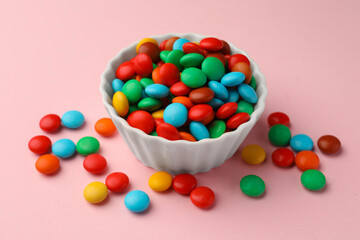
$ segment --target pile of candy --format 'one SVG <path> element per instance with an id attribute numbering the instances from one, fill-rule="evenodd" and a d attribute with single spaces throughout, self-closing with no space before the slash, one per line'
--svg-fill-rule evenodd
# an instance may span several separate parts
<path id="1" fill-rule="evenodd" d="M 125 118 L 131 127 L 137 128 L 148 134 L 165 138 L 169 140 L 178 140 L 197 141 L 208 138 L 218 138 L 227 131 L 231 131 L 249 120 L 258 99 L 256 92 L 256 82 L 252 74 L 250 62 L 246 56 L 241 54 L 231 54 L 230 47 L 227 42 L 211 37 L 202 39 L 199 44 L 183 38 L 172 37 L 158 45 L 157 41 L 151 38 L 146 38 L 140 41 L 136 48 L 137 55 L 128 61 L 122 63 L 116 70 L 116 78 L 112 83 L 114 93 L 113 98 L 113 106 L 119 115 Z"/>

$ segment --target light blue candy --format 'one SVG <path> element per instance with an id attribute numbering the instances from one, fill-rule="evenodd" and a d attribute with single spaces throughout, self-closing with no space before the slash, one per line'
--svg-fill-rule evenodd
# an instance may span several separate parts
<path id="1" fill-rule="evenodd" d="M 125 196 L 124 201 L 126 208 L 133 212 L 142 212 L 146 210 L 149 206 L 150 202 L 150 199 L 148 195 L 144 192 L 140 190 L 135 190 L 130 192 Z"/>
<path id="2" fill-rule="evenodd" d="M 150 97 L 157 98 L 163 98 L 168 96 L 170 91 L 169 92 L 169 88 L 164 85 L 160 84 L 152 84 L 148 86 L 145 89 L 146 94 Z"/>
<path id="3" fill-rule="evenodd" d="M 247 102 L 254 104 L 258 101 L 258 98 L 256 93 L 254 89 L 250 86 L 244 83 L 243 83 L 239 85 L 238 90 L 239 93 L 242 98 Z"/>
<path id="4" fill-rule="evenodd" d="M 206 138 L 209 138 L 210 136 L 209 132 L 205 125 L 200 122 L 192 121 L 189 125 L 190 133 L 199 141 Z"/>
<path id="5" fill-rule="evenodd" d="M 207 103 L 207 104 L 211 106 L 215 112 L 218 108 L 220 108 L 224 103 L 225 102 L 217 98 L 214 98 Z"/>
<path id="6" fill-rule="evenodd" d="M 63 115 L 61 119 L 62 123 L 65 127 L 73 129 L 78 128 L 84 123 L 84 115 L 80 112 L 75 110 L 71 110 L 63 114 Z"/>
<path id="7" fill-rule="evenodd" d="M 187 121 L 188 113 L 187 109 L 186 108 L 183 104 L 179 103 L 172 103 L 167 106 L 164 111 L 163 118 L 165 123 L 168 123 L 174 126 L 175 127 L 179 127 L 183 125 Z"/>
<path id="8" fill-rule="evenodd" d="M 72 140 L 68 139 L 61 139 L 57 141 L 52 145 L 52 151 L 54 155 L 59 157 L 62 158 L 66 158 L 70 157 L 74 154 L 76 150 L 76 146 L 74 142 Z"/>
<path id="9" fill-rule="evenodd" d="M 223 100 L 226 100 L 229 96 L 228 90 L 227 89 L 224 85 L 219 82 L 215 81 L 209 81 L 208 86 L 214 93 L 216 98 Z"/>
<path id="10" fill-rule="evenodd" d="M 243 73 L 239 72 L 232 72 L 228 73 L 222 77 L 221 82 L 224 86 L 228 87 L 232 87 L 240 85 L 245 79 L 245 75 Z"/>
<path id="11" fill-rule="evenodd" d="M 183 38 L 179 38 L 181 39 L 177 39 L 174 43 L 173 46 L 173 50 L 179 50 L 183 51 L 183 45 L 188 42 L 191 42 L 188 40 Z"/>
<path id="12" fill-rule="evenodd" d="M 300 134 L 293 136 L 290 141 L 290 145 L 293 150 L 297 152 L 302 151 L 309 150 L 309 151 L 313 149 L 313 143 L 312 139 L 308 136 L 304 134 Z"/>
<path id="13" fill-rule="evenodd" d="M 230 102 L 238 102 L 239 98 L 240 97 L 238 92 L 237 89 L 228 89 L 229 96 L 226 100 L 225 102 L 227 103 Z"/>
<path id="14" fill-rule="evenodd" d="M 124 87 L 124 82 L 122 80 L 118 79 L 114 79 L 112 83 L 112 87 L 114 92 L 121 91 L 122 91 L 123 85 Z"/>

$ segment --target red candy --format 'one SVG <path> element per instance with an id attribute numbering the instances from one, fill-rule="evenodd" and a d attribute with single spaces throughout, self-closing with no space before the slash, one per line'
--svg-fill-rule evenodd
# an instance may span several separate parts
<path id="1" fill-rule="evenodd" d="M 165 50 L 165 47 L 168 40 L 164 40 L 160 45 L 159 47 L 161 52 L 162 51 Z"/>
<path id="2" fill-rule="evenodd" d="M 127 175 L 121 172 L 114 172 L 107 176 L 105 183 L 109 190 L 113 192 L 123 192 L 128 187 L 129 183 L 129 179 Z"/>
<path id="3" fill-rule="evenodd" d="M 248 64 L 249 65 L 250 65 L 250 61 L 249 60 L 245 55 L 239 54 L 234 54 L 234 56 L 233 54 L 228 62 L 228 66 L 229 70 L 233 71 L 232 70 L 233 66 L 237 63 L 240 62 L 244 62 Z"/>
<path id="4" fill-rule="evenodd" d="M 134 66 L 133 61 L 128 61 L 123 63 L 117 68 L 116 73 L 116 77 L 121 80 L 126 81 L 132 78 L 135 74 L 136 73 L 135 70 Z"/>
<path id="5" fill-rule="evenodd" d="M 176 127 L 172 126 L 173 125 L 166 123 L 162 123 L 164 124 L 161 124 L 156 127 L 156 131 L 158 135 L 159 136 L 169 140 L 180 140 L 180 134 Z"/>
<path id="6" fill-rule="evenodd" d="M 293 165 L 295 160 L 295 156 L 293 152 L 289 149 L 285 148 L 278 148 L 272 153 L 271 157 L 274 164 L 280 167 L 288 167 Z"/>
<path id="7" fill-rule="evenodd" d="M 215 197 L 214 193 L 211 189 L 207 187 L 201 186 L 202 187 L 198 187 L 193 190 L 190 195 L 190 198 L 193 204 L 200 208 L 206 208 L 212 205 L 215 199 Z"/>
<path id="8" fill-rule="evenodd" d="M 173 180 L 172 186 L 175 191 L 181 194 L 182 194 L 186 195 L 191 193 L 196 187 L 197 185 L 197 181 L 195 177 L 193 175 L 189 174 L 180 174 L 176 176 L 175 176 Z"/>
<path id="9" fill-rule="evenodd" d="M 185 54 L 192 53 L 197 53 L 202 55 L 206 55 L 205 54 L 203 50 L 200 46 L 196 44 L 191 42 L 188 42 L 183 45 L 183 50 Z"/>
<path id="10" fill-rule="evenodd" d="M 164 121 L 162 118 L 156 118 L 154 119 L 155 125 L 156 127 L 161 124 L 165 122 Z"/>
<path id="11" fill-rule="evenodd" d="M 54 114 L 50 114 L 46 115 L 40 120 L 39 125 L 42 130 L 46 132 L 53 132 L 59 129 L 61 125 L 61 119 L 58 115 Z"/>
<path id="12" fill-rule="evenodd" d="M 230 118 L 228 119 L 226 123 L 226 127 L 230 129 L 235 129 L 239 127 L 242 124 L 250 120 L 250 116 L 249 114 L 245 112 L 241 112 L 234 115 Z"/>
<path id="13" fill-rule="evenodd" d="M 142 110 L 138 110 L 133 112 L 128 116 L 127 121 L 128 122 L 130 126 L 137 128 L 143 131 L 147 134 L 148 134 L 153 131 L 153 130 L 155 126 L 154 120 L 150 113 L 147 112 Z"/>
<path id="14" fill-rule="evenodd" d="M 199 44 L 201 48 L 207 51 L 212 52 L 220 51 L 223 47 L 223 42 L 217 38 L 209 37 L 210 38 L 205 38 L 201 40 Z"/>
<path id="15" fill-rule="evenodd" d="M 211 106 L 206 104 L 199 104 L 194 106 L 189 110 L 189 114 L 188 115 L 191 120 L 196 121 L 202 121 L 209 117 L 212 114 L 213 110 Z"/>
<path id="16" fill-rule="evenodd" d="M 174 64 L 170 63 L 165 63 L 160 67 L 159 74 L 161 81 L 161 83 L 169 87 L 170 87 L 177 82 L 181 81 L 180 80 L 180 73 L 178 68 Z"/>
<path id="17" fill-rule="evenodd" d="M 85 169 L 87 171 L 91 173 L 96 174 L 100 173 L 105 170 L 106 166 L 107 166 L 107 162 L 105 158 L 99 154 L 90 154 L 85 158 L 83 162 L 83 166 Z"/>
<path id="18" fill-rule="evenodd" d="M 276 125 L 277 124 L 281 124 L 289 127 L 290 125 L 290 120 L 288 116 L 284 113 L 280 112 L 275 112 L 271 114 L 270 114 L 268 118 L 268 122 L 270 126 Z"/>
<path id="19" fill-rule="evenodd" d="M 224 119 L 228 118 L 234 114 L 236 112 L 238 107 L 237 103 L 233 102 L 228 102 L 230 103 L 226 103 L 219 108 L 216 113 L 216 117 L 219 119 Z"/>
<path id="20" fill-rule="evenodd" d="M 226 55 L 230 55 L 231 51 L 229 44 L 225 41 L 224 40 L 220 40 L 223 42 L 223 48 L 219 51 L 223 54 Z"/>
<path id="21" fill-rule="evenodd" d="M 173 95 L 178 96 L 184 96 L 189 94 L 191 90 L 192 89 L 187 86 L 181 81 L 179 82 L 177 82 L 170 87 L 170 91 Z"/>
<path id="22" fill-rule="evenodd" d="M 134 68 L 136 73 L 141 76 L 144 77 L 150 76 L 152 72 L 153 68 L 152 60 L 147 54 L 141 53 L 137 55 L 134 60 Z"/>
<path id="23" fill-rule="evenodd" d="M 202 124 L 207 125 L 214 120 L 215 116 L 215 112 L 213 110 L 210 115 L 208 117 L 201 121 Z"/>
<path id="24" fill-rule="evenodd" d="M 28 147 L 33 153 L 41 155 L 42 154 L 48 153 L 51 149 L 51 140 L 46 136 L 42 135 L 38 135 L 30 139 L 29 144 L 28 142 Z"/>

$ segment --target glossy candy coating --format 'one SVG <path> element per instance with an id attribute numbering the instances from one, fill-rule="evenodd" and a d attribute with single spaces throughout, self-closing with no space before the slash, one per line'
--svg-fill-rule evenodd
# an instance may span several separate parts
<path id="1" fill-rule="evenodd" d="M 217 138 L 221 136 L 221 135 L 225 133 L 226 129 L 226 125 L 224 121 L 222 120 L 214 120 L 209 126 L 209 130 L 210 138 Z"/>
<path id="2" fill-rule="evenodd" d="M 155 83 L 154 82 L 151 78 L 142 78 L 140 81 L 140 83 L 143 89 L 144 89 L 148 86 Z"/>
<path id="3" fill-rule="evenodd" d="M 291 137 L 291 133 L 288 127 L 284 125 L 280 124 L 278 124 L 271 127 L 268 133 L 268 137 L 271 143 L 276 146 L 280 146 L 280 147 L 288 145 L 290 141 Z"/>
<path id="4" fill-rule="evenodd" d="M 134 60 L 134 66 L 135 72 L 139 75 L 143 77 L 146 77 L 151 75 L 153 69 L 153 65 L 152 60 L 147 54 L 141 53 L 137 55 Z"/>
<path id="5" fill-rule="evenodd" d="M 238 108 L 237 103 L 231 102 L 227 103 L 226 103 L 219 108 L 216 112 L 216 118 L 220 119 L 224 119 L 228 118 L 234 114 Z"/>
<path id="6" fill-rule="evenodd" d="M 338 152 L 341 148 L 341 144 L 340 140 L 336 137 L 332 135 L 324 135 L 318 139 L 317 144 L 318 148 L 324 153 L 329 154 L 333 154 Z"/>
<path id="7" fill-rule="evenodd" d="M 200 41 L 199 46 L 203 49 L 207 51 L 212 52 L 220 51 L 223 47 L 223 45 L 224 43 L 220 40 L 216 38 L 212 37 L 207 37 L 209 38 L 205 38 Z"/>
<path id="8" fill-rule="evenodd" d="M 215 94 L 214 93 L 210 88 L 206 87 L 203 87 L 192 90 L 191 93 L 190 91 L 189 97 L 192 102 L 196 104 L 205 103 L 207 103 L 213 99 Z"/>
<path id="9" fill-rule="evenodd" d="M 248 175 L 244 177 L 243 177 L 240 182 L 240 187 L 243 193 L 251 197 L 258 197 L 262 195 L 265 191 L 265 184 L 263 180 L 258 176 L 254 175 Z"/>
<path id="10" fill-rule="evenodd" d="M 213 110 L 211 106 L 206 104 L 200 104 L 193 106 L 189 111 L 189 118 L 193 121 L 202 121 L 208 117 L 213 113 Z"/>
<path id="11" fill-rule="evenodd" d="M 190 194 L 190 198 L 193 204 L 200 208 L 206 208 L 211 206 L 215 200 L 215 195 L 213 191 L 209 188 L 204 186 L 202 186 L 195 188 Z"/>
<path id="12" fill-rule="evenodd" d="M 59 169 L 60 163 L 57 157 L 51 154 L 46 154 L 41 156 L 36 160 L 35 167 L 37 170 L 38 171 L 43 174 L 51 174 L 55 172 Z"/>
<path id="13" fill-rule="evenodd" d="M 155 129 L 155 124 L 153 118 L 150 113 L 147 112 L 142 110 L 137 110 L 139 111 L 135 111 L 128 116 L 127 121 L 131 127 L 137 128 L 148 134 L 153 131 L 154 127 Z"/>
<path id="14" fill-rule="evenodd" d="M 182 72 L 181 77 L 181 81 L 187 86 L 191 88 L 198 88 L 204 86 L 204 83 L 205 85 L 207 79 L 205 73 L 199 69 L 194 67 L 189 67 Z"/>
<path id="15" fill-rule="evenodd" d="M 169 88 L 164 85 L 160 84 L 151 84 L 145 88 L 145 92 L 149 97 L 156 98 L 163 98 L 168 96 L 170 92 L 169 89 Z"/>
<path id="16" fill-rule="evenodd" d="M 225 74 L 221 79 L 221 84 L 222 84 L 227 87 L 234 87 L 239 85 L 244 82 L 245 78 L 245 75 L 243 73 L 239 72 L 232 72 Z"/>
<path id="17" fill-rule="evenodd" d="M 244 83 L 249 84 L 251 80 L 252 74 L 252 72 L 250 66 L 246 63 L 242 62 L 238 62 L 232 67 L 232 71 L 235 72 L 239 72 L 244 74 L 245 80 L 244 78 Z"/>
<path id="18" fill-rule="evenodd" d="M 205 125 L 200 122 L 191 121 L 189 125 L 190 133 L 199 141 L 206 138 L 209 138 L 210 136 L 209 132 Z"/>
<path id="19" fill-rule="evenodd" d="M 201 121 L 200 122 L 205 125 L 207 125 L 213 121 L 215 117 L 215 112 L 213 111 L 211 111 L 210 115 Z"/>
<path id="20" fill-rule="evenodd" d="M 293 152 L 289 149 L 285 148 L 278 148 L 272 153 L 271 157 L 274 164 L 280 167 L 289 167 L 293 165 L 295 160 L 295 156 Z"/>
<path id="21" fill-rule="evenodd" d="M 174 103 L 180 103 L 184 105 L 187 109 L 190 109 L 193 105 L 194 107 L 194 103 L 191 101 L 189 97 L 183 96 L 179 96 L 172 99 L 173 104 Z"/>
<path id="22" fill-rule="evenodd" d="M 166 123 L 161 123 L 163 124 L 159 124 L 156 128 L 156 132 L 158 135 L 159 136 L 169 140 L 180 140 L 180 134 L 178 130 L 173 125 Z"/>
<path id="23" fill-rule="evenodd" d="M 235 89 L 229 88 L 228 91 L 229 95 L 227 99 L 226 98 L 225 102 L 238 102 L 238 101 L 240 97 L 239 93 L 238 93 L 237 89 Z"/>
<path id="24" fill-rule="evenodd" d="M 154 118 L 155 127 L 156 127 L 161 124 L 165 122 L 164 121 L 163 118 Z M 152 132 L 156 132 L 155 133 L 157 132 L 153 130 Z M 157 134 L 156 135 L 157 137 Z"/>
<path id="25" fill-rule="evenodd" d="M 219 82 L 215 81 L 210 81 L 208 82 L 208 86 L 214 93 L 216 98 L 223 100 L 225 100 L 229 97 L 229 93 L 227 89 L 224 85 Z"/>
<path id="26" fill-rule="evenodd" d="M 183 140 L 195 142 L 196 141 L 195 137 L 193 137 L 190 133 L 186 132 L 179 132 L 180 136 L 180 139 Z"/>
<path id="27" fill-rule="evenodd" d="M 48 114 L 41 118 L 39 125 L 42 130 L 46 132 L 53 132 L 59 129 L 61 125 L 61 119 L 58 115 L 54 114 Z"/>
<path id="28" fill-rule="evenodd" d="M 96 174 L 100 173 L 104 171 L 107 165 L 107 162 L 105 158 L 99 154 L 91 154 L 87 156 L 86 156 L 83 162 L 83 166 L 85 170 L 91 173 Z"/>
<path id="29" fill-rule="evenodd" d="M 136 213 L 145 211 L 149 206 L 150 202 L 150 199 L 148 195 L 144 192 L 140 190 L 135 190 L 130 192 L 125 196 L 124 203 L 127 209 L 131 211 Z"/>
<path id="30" fill-rule="evenodd" d="M 180 38 L 176 40 L 173 45 L 173 50 L 177 50 L 175 49 L 183 51 L 183 45 L 188 42 L 190 42 L 189 40 L 182 38 Z"/>
<path id="31" fill-rule="evenodd" d="M 87 201 L 94 204 L 99 203 L 105 200 L 108 194 L 108 189 L 106 185 L 104 183 L 100 182 L 92 182 L 86 186 L 83 192 L 83 195 L 86 200 Z"/>
<path id="32" fill-rule="evenodd" d="M 83 125 L 84 121 L 85 121 L 84 116 L 81 112 L 74 110 L 70 111 L 68 111 L 64 113 L 61 119 L 63 125 L 68 128 L 74 129 L 78 128 Z"/>
<path id="33" fill-rule="evenodd" d="M 212 80 L 216 81 L 220 81 L 223 76 L 225 73 L 225 68 L 221 61 L 219 59 L 212 57 L 208 57 L 202 62 L 201 69 L 206 75 L 209 80 L 212 81 Z"/>
<path id="34" fill-rule="evenodd" d="M 238 91 L 241 97 L 246 101 L 250 103 L 255 104 L 258 100 L 258 98 L 256 93 L 254 89 L 248 85 L 244 83 L 243 83 L 238 86 Z"/>
<path id="35" fill-rule="evenodd" d="M 161 171 L 154 173 L 149 179 L 148 184 L 151 189 L 155 191 L 161 192 L 166 190 L 170 188 L 172 184 L 172 177 L 169 173 L 162 171 Z"/>
<path id="36" fill-rule="evenodd" d="M 301 176 L 301 182 L 305 188 L 306 188 L 312 191 L 316 191 L 320 190 L 324 188 L 326 184 L 326 179 L 323 173 L 317 170 L 313 169 L 309 169 L 309 170 L 304 171 Z"/>
<path id="37" fill-rule="evenodd" d="M 47 136 L 41 135 L 36 136 L 32 137 L 28 143 L 28 148 L 34 153 L 39 155 L 47 153 L 51 150 L 51 141 Z"/>
<path id="38" fill-rule="evenodd" d="M 174 50 L 173 49 L 173 45 L 176 40 L 180 38 L 178 37 L 173 37 L 169 38 L 165 44 L 165 45 L 164 49 L 168 51 Z"/>
<path id="39" fill-rule="evenodd" d="M 237 113 L 235 114 L 227 120 L 226 125 L 228 129 L 235 129 L 239 127 L 242 124 L 248 121 L 249 121 L 250 117 L 251 116 L 247 113 L 243 112 L 241 113 Z"/>
<path id="40" fill-rule="evenodd" d="M 227 61 L 226 59 L 222 53 L 216 52 L 211 52 L 206 54 L 206 58 L 211 57 L 212 57 L 216 58 L 220 60 L 224 66 L 225 68 L 226 66 Z"/>
<path id="41" fill-rule="evenodd" d="M 118 91 L 122 91 L 122 90 L 124 83 L 122 80 L 116 78 L 116 80 L 115 78 L 112 82 L 112 88 L 114 92 L 114 93 Z"/>
<path id="42" fill-rule="evenodd" d="M 144 44 L 145 43 L 150 42 L 156 45 L 158 45 L 158 43 L 155 39 L 151 38 L 145 38 L 140 41 L 139 42 L 136 47 L 136 53 L 140 52 L 139 51 L 140 46 Z"/>
<path id="43" fill-rule="evenodd" d="M 188 116 L 188 112 L 186 108 L 183 104 L 179 103 L 172 103 L 166 107 L 164 111 L 163 120 L 164 118 L 165 123 L 168 123 L 174 126 L 175 127 L 179 127 L 183 125 L 187 120 Z"/>
<path id="44" fill-rule="evenodd" d="M 138 106 L 138 108 L 146 111 L 150 111 L 150 112 L 158 110 L 161 106 L 162 104 L 161 100 L 149 97 L 147 97 L 139 101 Z"/>
<path id="45" fill-rule="evenodd" d="M 224 103 L 225 102 L 217 98 L 214 98 L 212 99 L 208 102 L 206 103 L 209 104 L 211 107 L 212 105 L 213 110 L 215 111 L 221 107 Z"/>
<path id="46" fill-rule="evenodd" d="M 247 163 L 252 164 L 259 164 L 265 161 L 266 157 L 266 153 L 264 149 L 260 146 L 256 144 L 252 144 L 248 145 L 242 149 L 241 154 L 242 159 Z"/>
<path id="47" fill-rule="evenodd" d="M 248 58 L 245 55 L 241 54 L 234 54 L 234 56 L 233 54 L 228 62 L 228 67 L 231 72 L 233 67 L 236 63 L 240 62 L 244 62 L 248 64 L 250 67 L 250 62 Z"/>
<path id="48" fill-rule="evenodd" d="M 170 91 L 173 95 L 178 96 L 184 96 L 189 94 L 191 90 L 192 89 L 187 86 L 181 81 L 179 82 L 177 82 L 171 86 Z"/>
<path id="49" fill-rule="evenodd" d="M 57 141 L 52 145 L 52 151 L 55 156 L 62 158 L 68 158 L 75 154 L 76 149 L 75 145 L 73 141 L 69 139 L 61 139 Z"/>
<path id="50" fill-rule="evenodd" d="M 161 109 L 159 110 L 158 110 L 154 112 L 151 114 L 154 119 L 159 118 L 163 118 L 164 110 L 166 109 Z"/>
<path id="51" fill-rule="evenodd" d="M 238 103 L 238 107 L 236 111 L 236 113 L 245 112 L 249 114 L 250 116 L 253 113 L 254 109 L 253 105 L 243 100 L 240 100 Z"/>
<path id="52" fill-rule="evenodd" d="M 151 42 L 146 42 L 139 47 L 138 52 L 138 53 L 142 53 L 146 54 L 150 57 L 153 62 L 157 63 L 160 59 L 160 50 L 157 44 L 155 44 Z"/>
<path id="53" fill-rule="evenodd" d="M 110 118 L 104 118 L 100 119 L 96 122 L 95 127 L 96 132 L 101 135 L 106 137 L 114 134 L 116 130 L 116 127 L 113 122 Z"/>
<path id="54" fill-rule="evenodd" d="M 127 175 L 121 172 L 114 172 L 110 174 L 109 174 L 106 179 L 105 182 L 106 185 L 110 191 L 115 192 L 122 192 L 126 190 L 129 184 L 129 179 Z"/>
<path id="55" fill-rule="evenodd" d="M 136 73 L 135 70 L 133 62 L 129 61 L 123 62 L 125 63 L 120 64 L 115 73 L 116 77 L 117 78 L 123 81 L 126 81 L 130 79 L 135 76 Z"/>
<path id="56" fill-rule="evenodd" d="M 185 195 L 189 194 L 195 189 L 197 185 L 197 181 L 195 177 L 193 175 L 185 173 L 186 174 L 180 174 L 175 176 L 173 180 L 172 185 L 173 189 L 177 192 Z"/>
<path id="57" fill-rule="evenodd" d="M 250 81 L 249 84 L 255 91 L 257 88 L 257 84 L 255 79 L 254 76 L 252 76 Z"/>
<path id="58" fill-rule="evenodd" d="M 293 150 L 297 152 L 307 150 L 312 150 L 313 148 L 313 143 L 312 139 L 308 136 L 304 134 L 299 134 L 294 136 L 293 136 L 290 141 L 290 145 Z"/>
<path id="59" fill-rule="evenodd" d="M 165 63 L 165 64 L 161 66 L 159 72 L 159 76 L 161 80 L 161 83 L 169 87 L 170 87 L 177 82 L 181 81 L 180 80 L 180 74 L 179 70 L 176 65 L 175 65 L 171 63 Z"/>
<path id="60" fill-rule="evenodd" d="M 125 94 L 124 93 L 119 91 L 120 92 L 116 92 L 113 96 L 113 98 L 112 100 L 113 106 L 119 115 L 119 116 L 123 117 L 127 115 L 129 111 L 129 103 L 127 98 Z"/>
<path id="61" fill-rule="evenodd" d="M 203 55 L 204 55 L 204 52 L 202 48 L 198 45 L 192 42 L 188 42 L 183 45 L 183 51 L 187 54 L 193 53 L 197 53 Z"/>
<path id="62" fill-rule="evenodd" d="M 300 151 L 295 157 L 295 163 L 298 168 L 303 171 L 305 171 L 309 169 L 317 169 L 319 168 L 320 162 L 318 157 L 314 152 L 310 151 Z"/>
<path id="63" fill-rule="evenodd" d="M 181 71 L 185 68 L 180 64 L 180 59 L 186 54 L 183 51 L 179 50 L 173 50 L 167 55 L 166 59 L 166 63 L 171 63 L 175 65 L 179 70 L 180 71 Z"/>
<path id="64" fill-rule="evenodd" d="M 268 122 L 270 127 L 275 125 L 277 124 L 281 124 L 289 127 L 290 125 L 290 120 L 288 116 L 284 113 L 280 112 L 273 112 L 275 113 L 271 113 L 268 117 Z"/>
<path id="65" fill-rule="evenodd" d="M 138 102 L 140 100 L 141 96 L 142 87 L 139 81 L 138 81 L 134 79 L 128 81 L 123 85 L 122 91 L 125 95 L 129 103 L 130 104 L 134 104 Z"/>
<path id="66" fill-rule="evenodd" d="M 227 55 L 231 53 L 231 50 L 229 45 L 226 41 L 222 40 L 221 40 L 223 43 L 223 47 L 220 51 L 222 54 Z"/>
<path id="67" fill-rule="evenodd" d="M 191 53 L 183 56 L 180 60 L 180 64 L 184 66 L 185 67 L 197 67 L 201 66 L 202 63 L 205 58 L 204 57 L 204 56 L 198 53 Z"/>
<path id="68" fill-rule="evenodd" d="M 87 136 L 82 138 L 77 142 L 76 147 L 76 151 L 82 155 L 86 156 L 97 152 L 99 150 L 100 146 L 100 145 L 99 141 L 95 138 L 90 136 Z"/>

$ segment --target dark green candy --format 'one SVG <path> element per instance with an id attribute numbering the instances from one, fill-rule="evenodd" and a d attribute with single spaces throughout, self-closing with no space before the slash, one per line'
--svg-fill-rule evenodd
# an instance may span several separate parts
<path id="1" fill-rule="evenodd" d="M 313 191 L 321 190 L 326 184 L 326 179 L 323 173 L 319 171 L 314 169 L 309 169 L 311 170 L 304 171 L 301 176 L 301 182 L 305 188 L 306 188 Z"/>
<path id="2" fill-rule="evenodd" d="M 151 112 L 156 110 L 160 108 L 162 104 L 161 100 L 149 97 L 142 99 L 138 104 L 138 108 L 146 111 L 150 111 Z"/>
<path id="3" fill-rule="evenodd" d="M 236 113 L 245 112 L 249 114 L 250 116 L 253 113 L 254 109 L 253 105 L 243 100 L 239 100 L 241 101 L 238 101 L 238 107 Z"/>
<path id="4" fill-rule="evenodd" d="M 280 124 L 278 124 L 271 127 L 268 133 L 268 137 L 271 143 L 276 146 L 284 146 L 288 145 L 291 138 L 291 133 L 288 127 L 284 125 Z"/>
<path id="5" fill-rule="evenodd" d="M 166 63 L 171 63 L 177 66 L 180 72 L 183 71 L 184 67 L 180 64 L 180 59 L 186 54 L 183 51 L 179 50 L 175 49 L 177 50 L 173 50 L 167 55 L 166 59 Z"/>
<path id="6" fill-rule="evenodd" d="M 137 105 L 129 105 L 129 108 L 128 115 L 133 112 L 139 110 L 139 109 Z"/>
<path id="7" fill-rule="evenodd" d="M 199 67 L 203 61 L 205 59 L 203 55 L 196 53 L 191 53 L 184 55 L 180 60 L 180 64 L 184 66 L 185 67 Z"/>
<path id="8" fill-rule="evenodd" d="M 226 123 L 222 120 L 215 120 L 209 125 L 208 130 L 209 128 L 210 138 L 217 138 L 221 136 L 221 135 L 225 133 L 226 129 Z"/>
<path id="9" fill-rule="evenodd" d="M 100 145 L 99 141 L 96 138 L 89 136 L 81 138 L 78 142 L 77 141 L 76 148 L 77 152 L 85 156 L 95 153 L 99 150 Z"/>
<path id="10" fill-rule="evenodd" d="M 240 187 L 243 193 L 251 197 L 257 197 L 263 194 L 265 190 L 265 184 L 263 180 L 259 177 L 255 175 L 248 175 L 244 177 L 243 177 L 240 182 Z"/>
<path id="11" fill-rule="evenodd" d="M 251 80 L 249 84 L 255 91 L 257 87 L 257 85 L 256 81 L 253 75 L 251 78 Z"/>
<path id="12" fill-rule="evenodd" d="M 122 91 L 125 95 L 127 98 L 129 102 L 129 104 L 133 104 L 138 102 L 140 100 L 141 96 L 142 87 L 139 81 L 138 81 L 134 79 L 128 81 L 123 85 Z"/>
<path id="13" fill-rule="evenodd" d="M 202 63 L 201 67 L 202 71 L 206 74 L 207 78 L 211 81 L 213 80 L 216 81 L 220 81 L 223 76 L 225 73 L 225 68 L 221 61 L 219 59 L 212 57 L 207 57 Z"/>
<path id="14" fill-rule="evenodd" d="M 153 131 L 149 134 L 153 136 L 158 136 L 157 132 L 155 131 Z"/>

